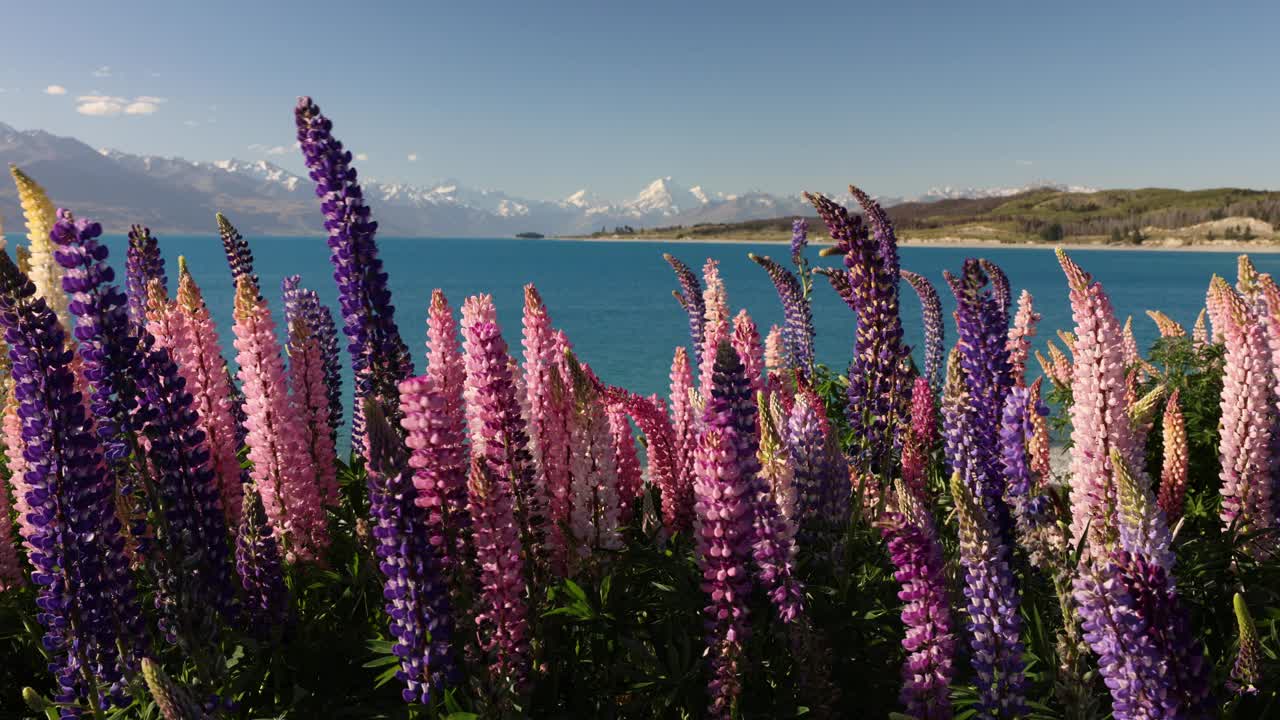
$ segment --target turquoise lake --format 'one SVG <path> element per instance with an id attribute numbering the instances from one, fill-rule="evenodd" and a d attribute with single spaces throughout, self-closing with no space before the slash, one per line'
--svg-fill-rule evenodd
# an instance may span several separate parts
<path id="1" fill-rule="evenodd" d="M 745 306 L 764 332 L 782 319 L 777 297 L 764 271 L 746 258 L 748 251 L 786 261 L 787 246 L 766 244 L 620 243 L 500 239 L 379 238 L 380 252 L 388 272 L 402 334 L 413 352 L 417 370 L 422 371 L 426 307 L 434 287 L 443 289 L 456 310 L 468 294 L 492 293 L 508 344 L 519 354 L 523 285 L 533 282 L 545 298 L 555 325 L 565 330 L 581 355 L 606 382 L 644 393 L 665 392 L 673 347 L 689 341 L 686 318 L 671 293 L 677 282 L 661 254 L 668 251 L 696 269 L 709 257 L 719 260 L 734 311 Z M 1072 252 L 1074 258 L 1105 285 L 1121 320 L 1132 314 L 1137 338 L 1144 349 L 1158 336 L 1153 322 L 1144 314 L 1147 309 L 1161 309 L 1189 329 L 1202 305 L 1213 272 L 1235 279 L 1236 254 L 1226 253 L 1093 250 Z M 955 305 L 941 275 L 944 269 L 958 270 L 966 257 L 980 255 L 1004 267 L 1016 294 L 1029 289 L 1043 318 L 1037 348 L 1058 329 L 1072 329 L 1065 280 L 1051 249 L 966 249 L 909 247 L 902 250 L 902 266 L 928 276 L 943 297 L 949 344 L 955 340 L 949 314 Z M 279 323 L 281 278 L 296 273 L 330 305 L 341 328 L 325 237 L 249 237 L 265 295 L 269 297 Z M 219 324 L 222 341 L 231 359 L 232 283 L 217 236 L 160 236 L 172 293 L 176 282 L 178 255 L 184 255 Z M 814 307 L 818 360 L 840 368 L 848 364 L 855 318 L 822 277 L 817 279 Z M 916 348 L 922 341 L 919 304 L 913 291 L 903 283 L 902 302 L 906 341 Z M 110 238 L 111 259 L 122 281 L 124 238 Z M 1258 254 L 1253 260 L 1263 272 L 1280 272 L 1280 255 Z M 817 263 L 838 265 L 838 258 L 819 258 L 813 248 L 810 255 Z"/>

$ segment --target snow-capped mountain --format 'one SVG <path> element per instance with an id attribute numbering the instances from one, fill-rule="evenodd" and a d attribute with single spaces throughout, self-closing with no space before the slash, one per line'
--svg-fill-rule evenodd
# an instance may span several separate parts
<path id="1" fill-rule="evenodd" d="M 1009 197 L 1037 189 L 1049 189 L 1066 192 L 1081 193 L 1091 193 L 1098 192 L 1097 188 L 1080 185 L 1069 185 L 1045 181 L 1047 182 L 1035 182 L 1016 187 L 962 188 L 950 186 L 933 187 L 915 200 L 922 202 L 929 202 L 952 199 L 964 199 Z"/>

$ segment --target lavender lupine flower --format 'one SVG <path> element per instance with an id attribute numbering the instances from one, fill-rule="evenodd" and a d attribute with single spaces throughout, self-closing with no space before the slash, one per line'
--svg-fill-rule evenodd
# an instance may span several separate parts
<path id="1" fill-rule="evenodd" d="M 809 228 L 807 220 L 803 218 L 797 218 L 793 220 L 792 229 L 792 235 L 790 251 L 793 264 L 799 265 L 804 251 L 808 244 L 808 230 Z"/>
<path id="2" fill-rule="evenodd" d="M 322 304 L 317 293 L 300 285 L 300 276 L 294 275 L 282 279 L 282 292 L 284 303 L 286 327 L 292 327 L 295 322 L 302 322 L 319 346 L 322 364 L 324 383 L 328 397 L 329 421 L 332 439 L 336 442 L 338 429 L 341 424 L 344 410 L 343 405 L 341 369 L 336 327 L 328 306 Z"/>
<path id="3" fill-rule="evenodd" d="M 796 515 L 806 526 L 816 524 L 819 528 L 832 529 L 841 527 L 845 517 L 849 492 L 848 469 L 844 467 L 834 446 L 835 440 L 823 425 L 824 410 L 816 399 L 805 393 L 798 393 L 782 433 L 792 472 L 792 485 L 795 491 Z M 812 527 L 803 529 L 807 538 L 811 535 Z"/>
<path id="4" fill-rule="evenodd" d="M 1238 647 L 1237 656 L 1233 665 L 1227 685 L 1228 689 L 1239 695 L 1256 695 L 1259 691 L 1257 686 L 1262 678 L 1260 665 L 1262 649 L 1256 626 L 1243 597 L 1239 592 L 1233 596 L 1233 606 L 1238 628 Z"/>
<path id="5" fill-rule="evenodd" d="M 468 483 L 469 511 L 474 523 L 473 540 L 476 566 L 480 569 L 476 621 L 479 644 L 485 654 L 491 682 L 503 691 L 523 692 L 530 671 L 531 655 L 524 563 L 521 543 L 517 529 L 511 485 L 502 475 L 491 471 L 488 461 L 476 456 L 472 461 Z"/>
<path id="6" fill-rule="evenodd" d="M 86 700 L 100 707 L 128 705 L 127 678 L 138 670 L 137 644 L 143 640 L 142 618 L 123 550 L 124 543 L 113 507 L 114 482 L 105 467 L 70 366 L 73 353 L 66 348 L 67 338 L 60 321 L 5 252 L 0 252 L 0 321 L 9 350 L 28 465 L 24 474 L 31 532 L 29 560 L 33 568 L 32 581 L 37 588 L 37 621 L 47 630 L 41 641 L 58 687 L 53 699 L 67 704 Z M 78 289 L 82 279 L 73 276 L 63 280 Z M 90 234 L 96 229 L 86 225 L 82 230 Z M 66 711 L 64 717 L 78 716 L 75 711 Z"/>
<path id="7" fill-rule="evenodd" d="M 1025 666 L 1020 636 L 1022 623 L 1019 613 L 1019 596 L 1010 562 L 1010 551 L 996 526 L 988 519 L 985 508 L 956 471 L 952 477 L 951 486 L 959 527 L 959 555 L 965 574 L 964 593 L 967 599 L 967 630 L 970 636 L 971 662 L 977 676 L 979 717 L 1014 718 L 1025 714 Z"/>
<path id="8" fill-rule="evenodd" d="M 416 503 L 416 494 L 400 434 L 392 428 L 382 408 L 374 401 L 368 399 L 364 415 L 367 423 L 370 462 L 368 476 L 370 517 L 375 523 L 373 530 L 380 569 L 384 578 L 383 591 L 391 634 L 396 641 L 391 650 L 401 661 L 396 677 L 405 685 L 401 696 L 406 703 L 430 703 L 432 687 L 441 687 L 456 681 L 456 670 L 449 654 L 453 631 L 449 593 L 436 551 L 428 535 L 425 510 Z"/>
<path id="9" fill-rule="evenodd" d="M 128 312 L 130 320 L 136 323 L 144 323 L 150 284 L 157 280 L 167 295 L 167 282 L 163 257 L 160 253 L 157 241 L 148 228 L 133 224 L 128 234 L 128 244 L 126 260 L 126 290 L 128 297 Z"/>
<path id="10" fill-rule="evenodd" d="M 955 646 L 944 558 L 933 517 L 925 504 L 911 491 L 900 486 L 894 496 L 897 507 L 884 515 L 881 526 L 895 570 L 894 577 L 902 585 L 897 597 L 905 603 L 900 614 L 907 633 L 901 643 L 908 654 L 902 669 L 903 684 L 900 696 L 906 714 L 921 720 L 948 720 L 953 716 L 949 688 L 952 679 Z"/>
<path id="11" fill-rule="evenodd" d="M 1023 387 L 1026 383 L 1026 368 L 1030 353 L 1032 339 L 1037 335 L 1037 328 L 1042 316 L 1035 310 L 1033 296 L 1024 289 L 1019 297 L 1016 315 L 1008 334 L 1007 348 L 1009 355 L 1010 370 L 1016 385 Z"/>
<path id="12" fill-rule="evenodd" d="M 852 304 L 857 314 L 857 325 L 854 358 L 849 370 L 848 415 L 854 437 L 862 438 L 855 458 L 857 471 L 864 473 L 887 462 L 897 441 L 899 428 L 906 417 L 910 391 L 903 366 L 909 356 L 909 348 L 903 344 L 898 297 L 899 267 L 896 242 L 892 227 L 876 203 L 851 185 L 850 191 L 860 202 L 875 231 L 874 242 L 860 217 L 850 215 L 843 207 L 820 195 L 805 194 L 824 221 L 835 244 L 823 254 L 843 253 Z"/>
<path id="13" fill-rule="evenodd" d="M 243 507 L 236 538 L 236 567 L 244 593 L 242 605 L 250 631 L 259 638 L 269 638 L 272 632 L 282 630 L 289 622 L 289 595 L 284 579 L 284 573 L 280 550 L 264 511 L 261 498 L 254 486 L 250 485 L 245 488 Z"/>
<path id="14" fill-rule="evenodd" d="M 954 468 L 960 466 L 964 461 L 963 457 L 967 444 L 965 422 L 965 409 L 968 405 L 968 390 L 961 358 L 961 349 L 957 345 L 949 351 L 941 402 L 941 422 L 945 460 L 948 466 Z"/>
<path id="15" fill-rule="evenodd" d="M 394 408 L 398 383 L 413 374 L 412 361 L 395 322 L 395 311 L 375 240 L 377 222 L 370 220 L 370 208 L 365 204 L 355 168 L 350 165 L 352 156 L 332 134 L 332 123 L 308 97 L 300 97 L 295 110 L 298 140 L 324 214 L 334 272 L 354 376 L 356 404 L 360 407 L 366 397 L 379 397 Z M 360 450 L 363 441 L 353 428 L 353 448 Z"/>
<path id="16" fill-rule="evenodd" d="M 1005 398 L 1013 384 L 1007 346 L 1008 323 L 1006 314 L 1000 310 L 997 292 L 986 289 L 987 277 L 979 261 L 970 259 L 965 261 L 961 278 L 944 273 L 957 301 L 956 319 L 959 355 L 966 384 L 966 400 L 961 408 L 962 450 L 954 459 L 952 470 L 960 473 L 965 483 L 982 502 L 987 516 L 1007 544 L 1013 542 L 1012 519 L 1003 497 L 1003 480 L 998 453 L 998 433 Z"/>
<path id="17" fill-rule="evenodd" d="M 257 286 L 257 277 L 254 271 L 254 261 L 251 249 L 248 243 L 238 231 L 222 213 L 215 213 L 215 219 L 219 228 L 219 234 L 223 245 L 224 251 L 232 276 L 233 284 L 237 284 L 242 277 L 250 277 Z"/>
<path id="18" fill-rule="evenodd" d="M 1008 325 L 1013 305 L 1011 287 L 1007 276 L 1000 267 L 990 260 L 984 258 L 978 260 L 981 267 L 990 278 L 992 284 L 993 296 L 998 309 L 1005 319 L 1005 324 Z"/>
<path id="19" fill-rule="evenodd" d="M 1027 551 L 1033 564 L 1038 567 L 1049 567 L 1066 549 L 1065 537 L 1059 532 L 1051 499 L 1045 494 L 1044 477 L 1034 456 L 1037 430 L 1037 419 L 1047 415 L 1048 410 L 1040 403 L 1038 393 L 1027 387 L 1015 387 L 1010 390 L 1004 405 L 999 433 L 1000 455 L 1005 484 L 1004 499 L 1012 511 L 1018 540 Z"/>
<path id="20" fill-rule="evenodd" d="M 768 257 L 749 253 L 748 257 L 765 269 L 774 285 L 783 309 L 784 320 L 783 337 L 790 365 L 800 373 L 801 378 L 806 379 L 812 374 L 814 333 L 812 312 L 809 300 L 805 295 L 800 281 L 793 273 Z"/>
<path id="21" fill-rule="evenodd" d="M 924 368 L 924 376 L 935 390 L 939 389 L 943 369 L 944 343 L 945 332 L 942 317 L 941 301 L 935 288 L 926 277 L 908 270 L 901 270 L 901 277 L 908 282 L 918 295 L 921 305 L 925 341 Z"/>
<path id="22" fill-rule="evenodd" d="M 693 365 L 700 365 L 704 327 L 705 308 L 702 285 L 697 275 L 687 265 L 667 252 L 663 256 L 675 272 L 681 288 L 672 293 L 688 315 L 692 346 L 694 354 Z"/>

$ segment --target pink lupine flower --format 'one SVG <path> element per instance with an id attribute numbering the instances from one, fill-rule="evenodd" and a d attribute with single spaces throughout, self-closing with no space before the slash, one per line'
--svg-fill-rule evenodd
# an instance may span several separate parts
<path id="1" fill-rule="evenodd" d="M 1012 325 L 1009 330 L 1007 346 L 1011 371 L 1016 384 L 1020 386 L 1025 384 L 1026 367 L 1031 349 L 1031 343 L 1036 334 L 1041 315 L 1035 311 L 1033 297 L 1028 291 L 1023 290 L 1018 300 L 1017 311 Z"/>
<path id="2" fill-rule="evenodd" d="M 463 342 L 464 353 L 469 356 L 479 350 L 469 341 L 471 329 L 481 323 L 491 323 L 497 326 L 497 315 L 492 296 L 487 293 L 468 297 L 461 307 Z M 470 383 L 464 387 L 464 397 L 471 443 L 476 453 L 482 453 L 486 445 L 482 418 L 477 414 L 474 395 L 475 389 Z"/>
<path id="3" fill-rule="evenodd" d="M 305 322 L 294 322 L 289 329 L 288 350 L 290 361 L 288 373 L 294 417 L 300 421 L 299 434 L 304 450 L 314 469 L 316 483 L 320 489 L 322 501 L 327 506 L 339 505 L 335 447 L 329 424 L 329 398 L 322 352 L 318 339 Z"/>
<path id="4" fill-rule="evenodd" d="M 19 478 L 15 484 L 14 502 L 11 506 L 9 490 L 0 481 L 0 592 L 24 584 L 24 577 L 19 565 L 17 550 L 20 534 L 25 544 L 31 530 L 22 531 L 23 524 L 31 522 L 23 517 L 30 511 L 24 496 L 22 498 L 16 488 L 22 487 L 21 495 L 26 495 L 25 482 Z M 3 432 L 6 455 L 11 460 L 15 454 L 20 455 L 25 445 L 21 437 L 20 421 L 17 417 L 16 402 L 13 407 L 16 434 L 9 429 L 9 408 L 5 407 L 3 416 L 0 420 L 3 424 Z M 25 459 L 16 464 L 7 463 L 9 471 L 18 477 L 24 471 Z M 12 505 L 18 505 L 18 513 L 19 533 L 15 533 Z"/>
<path id="5" fill-rule="evenodd" d="M 1202 307 L 1193 326 L 1192 335 L 1194 345 L 1198 347 L 1207 345 L 1209 341 L 1208 331 L 1206 325 L 1206 309 Z"/>
<path id="6" fill-rule="evenodd" d="M 441 384 L 439 378 L 429 373 L 403 381 L 399 387 L 403 416 L 402 425 L 406 432 L 405 443 L 410 450 L 409 466 L 413 468 L 413 483 L 417 491 L 415 503 L 426 510 L 424 522 L 429 542 L 434 549 L 443 569 L 447 572 L 457 566 L 465 549 L 462 530 L 470 524 L 466 509 L 467 493 L 468 454 L 464 419 L 455 403 L 461 386 L 451 387 Z"/>
<path id="7" fill-rule="evenodd" d="M 664 515 L 672 518 L 676 530 L 686 530 L 691 516 L 693 496 L 694 459 L 696 453 L 699 417 L 688 354 L 684 347 L 676 347 L 670 377 L 670 399 L 675 447 L 676 465 L 675 487 L 679 494 L 670 500 L 676 507 L 669 514 L 666 509 L 668 499 L 663 497 Z"/>
<path id="8" fill-rule="evenodd" d="M 636 504 L 642 490 L 642 472 L 636 448 L 636 442 L 628 415 L 620 405 L 610 403 L 607 407 L 607 416 L 618 479 L 617 486 L 620 510 L 620 521 L 628 524 L 637 511 Z"/>
<path id="9" fill-rule="evenodd" d="M 1165 513 L 1170 524 L 1176 523 L 1182 516 L 1188 473 L 1188 450 L 1186 428 L 1180 405 L 1179 392 L 1175 390 L 1168 399 L 1163 417 L 1163 457 L 1161 478 L 1158 497 L 1158 505 Z"/>
<path id="10" fill-rule="evenodd" d="M 238 352 L 239 375 L 245 396 L 246 440 L 253 465 L 252 477 L 258 488 L 275 535 L 290 560 L 315 560 L 329 542 L 320 489 L 316 482 L 314 469 L 304 443 L 302 424 L 290 404 L 280 346 L 270 312 L 253 279 L 246 276 L 238 281 L 235 302 L 234 345 Z"/>
<path id="11" fill-rule="evenodd" d="M 1139 364 L 1141 360 L 1140 354 L 1132 326 L 1132 316 L 1127 317 L 1122 330 L 1122 347 L 1126 366 L 1131 367 Z M 1073 347 L 1072 352 L 1076 353 Z"/>
<path id="12" fill-rule="evenodd" d="M 451 307 L 443 291 L 435 289 L 428 309 L 427 332 L 427 365 L 425 376 L 431 378 L 431 385 L 440 397 L 439 418 L 432 418 L 443 428 L 457 429 L 458 437 L 440 436 L 434 440 L 441 447 L 467 446 L 467 422 L 464 395 L 466 373 L 457 324 Z M 467 522 L 464 504 L 468 454 L 464 449 L 459 457 L 453 458 L 454 465 L 441 467 L 441 472 L 456 474 L 452 482 L 446 481 L 447 487 L 439 489 L 448 505 L 447 512 L 457 513 L 459 528 Z M 456 557 L 462 557 L 467 550 L 463 536 L 454 538 Z M 415 451 L 410 458 L 410 464 L 417 469 L 422 460 Z M 426 502 L 421 494 L 423 486 L 419 486 L 419 505 Z M 413 388 L 420 393 L 425 389 L 419 384 Z"/>
<path id="13" fill-rule="evenodd" d="M 787 355 L 782 328 L 776 325 L 772 325 L 766 337 L 764 352 L 764 361 L 766 372 L 773 373 L 785 369 L 787 365 Z"/>
<path id="14" fill-rule="evenodd" d="M 1156 310 L 1148 310 L 1147 314 L 1155 323 L 1162 338 L 1173 337 L 1185 337 L 1186 333 L 1183 327 L 1163 312 Z"/>
<path id="15" fill-rule="evenodd" d="M 1228 526 L 1235 525 L 1238 532 L 1249 533 L 1267 529 L 1275 523 L 1272 496 L 1270 441 L 1275 419 L 1275 409 L 1271 402 L 1271 360 L 1265 329 L 1240 295 L 1216 275 L 1209 293 L 1221 310 L 1221 325 L 1215 322 L 1215 332 L 1221 327 L 1224 337 L 1226 353 L 1221 404 L 1221 433 L 1220 450 L 1222 497 L 1221 520 Z"/>
<path id="16" fill-rule="evenodd" d="M 1028 440 L 1028 451 L 1030 468 L 1039 478 L 1049 478 L 1052 472 L 1051 461 L 1051 450 L 1047 416 L 1038 413 L 1030 413 L 1032 432 Z M 1037 378 L 1030 387 L 1029 403 L 1031 407 L 1039 407 L 1041 403 L 1043 378 Z"/>
<path id="17" fill-rule="evenodd" d="M 569 540 L 563 534 L 563 528 L 569 517 L 570 482 L 568 420 L 572 408 L 559 370 L 564 351 L 557 352 L 557 340 L 545 305 L 535 287 L 531 284 L 525 286 L 525 296 L 523 322 L 524 377 L 527 401 L 531 449 L 539 475 L 538 480 L 543 486 L 548 497 L 550 518 L 548 542 L 557 566 L 563 567 Z"/>
<path id="18" fill-rule="evenodd" d="M 610 426 L 599 383 L 589 369 L 580 364 L 571 353 L 568 357 L 572 385 L 573 413 L 570 424 L 571 473 L 572 481 L 570 523 L 579 557 L 585 560 L 595 549 L 621 549 L 619 474 Z"/>
<path id="19" fill-rule="evenodd" d="M 38 527 L 30 515 L 31 510 L 27 498 L 29 487 L 25 479 L 28 465 L 25 455 L 26 442 L 23 437 L 22 420 L 19 414 L 19 403 L 15 394 L 15 386 L 11 378 L 6 378 L 5 383 L 5 398 L 0 428 L 3 432 L 6 464 L 9 474 L 9 487 L 12 491 L 13 509 L 17 518 L 18 532 L 28 553 L 34 549 L 30 542 Z M 0 493 L 6 492 L 4 487 L 0 484 Z"/>
<path id="20" fill-rule="evenodd" d="M 618 388 L 608 388 L 607 395 L 611 410 L 616 407 L 631 417 L 646 439 L 647 476 L 650 484 L 658 488 L 662 494 L 661 506 L 664 528 L 673 533 L 681 521 L 680 514 L 685 514 L 684 523 L 688 523 L 687 515 L 692 512 L 692 501 L 682 507 L 679 502 L 680 492 L 676 484 L 677 468 L 675 437 L 667 407 L 663 399 L 656 395 L 645 398 Z"/>
<path id="21" fill-rule="evenodd" d="M 705 402 L 710 393 L 715 354 L 720 342 L 731 340 L 732 328 L 726 288 L 718 270 L 718 261 L 708 259 L 703 268 L 704 282 L 704 300 L 705 310 L 703 330 L 704 334 L 700 356 L 701 360 L 698 385 L 700 398 Z"/>
<path id="22" fill-rule="evenodd" d="M 745 367 L 748 379 L 751 384 L 753 397 L 763 391 L 764 373 L 764 361 L 759 333 L 755 323 L 744 308 L 734 317 L 731 344 L 738 353 Z"/>
<path id="23" fill-rule="evenodd" d="M 473 522 L 473 542 L 480 583 L 476 619 L 478 637 L 494 686 L 520 693 L 525 689 L 530 671 L 531 651 L 522 548 L 514 510 L 514 497 L 510 483 L 502 474 L 495 472 L 483 458 L 475 457 L 472 462 L 468 483 L 468 510 Z"/>
<path id="24" fill-rule="evenodd" d="M 176 309 L 182 315 L 183 341 L 174 348 L 174 357 L 187 388 L 192 395 L 200 429 L 205 432 L 210 453 L 210 466 L 216 477 L 229 526 L 238 526 L 241 515 L 243 474 L 238 456 L 240 442 L 234 412 L 231 381 L 223 354 L 216 324 L 212 318 L 199 288 L 188 271 L 186 263 L 180 257 L 178 286 L 176 293 Z"/>
<path id="25" fill-rule="evenodd" d="M 1070 412 L 1072 422 L 1071 477 L 1070 495 L 1072 543 L 1079 544 L 1087 526 L 1090 542 L 1104 547 L 1117 536 L 1117 496 L 1110 451 L 1117 450 L 1137 475 L 1142 475 L 1142 450 L 1137 444 L 1124 402 L 1126 362 L 1122 329 L 1114 314 L 1109 298 L 1101 285 L 1059 249 L 1058 257 L 1068 281 L 1073 317 L 1076 323 L 1074 361 L 1072 376 L 1073 403 Z"/>
<path id="26" fill-rule="evenodd" d="M 1227 311 L 1221 294 L 1215 291 L 1214 286 L 1219 280 L 1218 276 L 1214 274 L 1207 292 L 1205 309 L 1210 325 L 1208 336 L 1214 344 L 1222 342 L 1225 336 L 1225 331 L 1228 321 L 1225 315 Z"/>
<path id="27" fill-rule="evenodd" d="M 901 462 L 902 466 L 902 479 L 906 487 L 922 500 L 926 497 L 925 490 L 926 473 L 931 452 L 937 436 L 936 420 L 933 393 L 927 377 L 919 376 L 913 382 L 911 421 L 904 439 Z"/>

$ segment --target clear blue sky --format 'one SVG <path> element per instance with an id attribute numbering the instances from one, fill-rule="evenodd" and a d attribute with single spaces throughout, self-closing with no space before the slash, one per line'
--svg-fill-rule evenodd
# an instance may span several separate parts
<path id="1" fill-rule="evenodd" d="M 420 183 L 446 177 L 534 198 L 560 198 L 584 185 L 608 198 L 628 197 L 653 178 L 665 175 L 720 191 L 837 189 L 851 180 L 880 195 L 914 195 L 934 185 L 1006 185 L 1040 179 L 1100 186 L 1280 186 L 1280 3 L 1088 2 L 527 2 L 167 2 L 21 2 L 6 8 L 0 67 L 0 122 L 77 136 L 93 145 L 197 159 L 268 159 L 297 171 L 291 111 L 296 94 L 312 94 L 332 118 L 365 175 Z"/>

